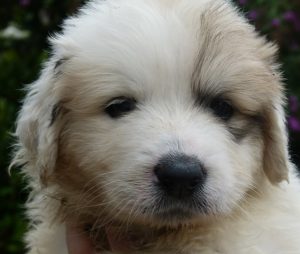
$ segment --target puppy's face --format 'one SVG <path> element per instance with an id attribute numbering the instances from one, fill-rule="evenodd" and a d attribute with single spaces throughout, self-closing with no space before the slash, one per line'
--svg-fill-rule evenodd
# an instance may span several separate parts
<path id="1" fill-rule="evenodd" d="M 273 134 L 282 138 L 284 133 L 273 107 L 280 107 L 281 97 L 279 81 L 271 64 L 273 49 L 255 35 L 251 28 L 225 2 L 206 3 L 179 1 L 172 4 L 167 1 L 147 3 L 130 1 L 97 4 L 77 18 L 67 22 L 65 32 L 54 41 L 55 50 L 61 61 L 56 64 L 55 77 L 56 108 L 52 111 L 52 125 L 59 129 L 57 162 L 52 177 L 59 184 L 62 194 L 76 211 L 96 216 L 105 223 L 107 219 L 125 222 L 158 225 L 173 225 L 184 224 L 214 216 L 226 215 L 233 212 L 266 175 L 274 182 L 279 181 L 286 176 L 283 168 L 273 171 L 269 169 L 268 153 L 276 153 L 281 160 L 285 155 L 273 142 Z M 268 128 L 273 128 L 274 133 L 269 133 Z"/>

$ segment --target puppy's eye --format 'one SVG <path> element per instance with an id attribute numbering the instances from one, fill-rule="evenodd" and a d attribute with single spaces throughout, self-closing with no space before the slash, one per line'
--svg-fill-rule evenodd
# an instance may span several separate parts
<path id="1" fill-rule="evenodd" d="M 136 108 L 136 100 L 132 98 L 122 97 L 117 97 L 108 102 L 105 108 L 105 112 L 112 118 L 116 118 L 120 117 L 133 110 Z"/>
<path id="2" fill-rule="evenodd" d="M 213 111 L 215 115 L 225 121 L 229 120 L 232 117 L 234 113 L 234 109 L 232 105 L 227 101 L 218 97 L 211 102 L 210 107 Z"/>

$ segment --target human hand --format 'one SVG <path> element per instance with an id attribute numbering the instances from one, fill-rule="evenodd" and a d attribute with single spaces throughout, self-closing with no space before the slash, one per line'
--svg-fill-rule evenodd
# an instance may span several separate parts
<path id="1" fill-rule="evenodd" d="M 69 224 L 66 227 L 66 237 L 68 252 L 68 254 L 100 254 L 103 252 L 96 251 L 92 241 L 88 236 L 86 232 L 79 228 L 73 225 Z M 105 231 L 109 246 L 110 251 L 117 252 L 127 252 L 130 248 L 130 242 L 126 236 L 120 236 L 116 228 L 112 227 L 106 227 Z"/>
<path id="2" fill-rule="evenodd" d="M 86 233 L 76 227 L 77 226 L 71 225 L 67 225 L 66 228 L 66 237 L 68 252 L 70 254 L 97 254 L 95 253 L 101 254 L 98 252 L 96 252 L 91 240 L 86 234 Z"/>

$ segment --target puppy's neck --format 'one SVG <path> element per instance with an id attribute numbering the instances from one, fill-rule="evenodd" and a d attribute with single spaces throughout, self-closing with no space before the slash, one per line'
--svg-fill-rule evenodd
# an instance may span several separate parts
<path id="1" fill-rule="evenodd" d="M 89 231 L 90 237 L 92 238 L 95 245 L 99 250 L 124 251 L 137 250 L 145 250 L 150 249 L 162 238 L 169 237 L 169 236 L 178 234 L 183 228 L 153 228 L 145 226 L 137 225 L 124 226 L 123 224 L 113 223 L 105 226 L 99 229 L 95 229 L 91 228 Z"/>
<path id="2" fill-rule="evenodd" d="M 134 224 L 128 225 L 121 223 L 114 222 L 99 229 L 91 228 L 89 232 L 92 239 L 95 245 L 99 251 L 108 250 L 118 252 L 128 252 L 136 250 L 143 251 L 154 250 L 158 249 L 161 251 L 162 249 L 168 251 L 175 249 L 176 251 L 176 244 L 183 235 L 194 235 L 195 232 L 206 237 L 213 228 L 214 223 L 205 223 L 205 225 L 199 224 L 182 225 L 175 227 L 152 227 L 148 225 Z"/>

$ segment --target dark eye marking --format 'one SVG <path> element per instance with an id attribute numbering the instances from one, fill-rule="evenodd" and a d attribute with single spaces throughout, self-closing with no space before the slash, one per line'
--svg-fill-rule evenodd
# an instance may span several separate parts
<path id="1" fill-rule="evenodd" d="M 59 102 L 55 104 L 52 108 L 50 122 L 49 126 L 52 126 L 59 115 L 61 111 L 61 103 Z"/>
<path id="2" fill-rule="evenodd" d="M 252 114 L 255 113 L 251 111 L 252 115 L 241 114 L 237 114 L 236 119 L 231 122 L 228 126 L 228 129 L 235 139 L 236 142 L 239 142 L 249 135 L 252 135 L 252 137 L 260 137 L 260 131 L 262 130 L 264 121 L 262 116 L 261 116 L 260 112 L 256 112 L 256 114 Z"/>
<path id="3" fill-rule="evenodd" d="M 225 126 L 236 142 L 241 142 L 242 140 L 250 135 L 253 137 L 260 137 L 260 132 L 262 128 L 264 122 L 263 113 L 259 110 L 255 111 L 248 109 L 244 108 L 240 108 L 235 104 L 225 95 L 221 94 L 217 95 L 210 93 L 203 93 L 195 92 L 195 106 L 199 107 L 199 106 L 215 116 L 217 118 L 221 120 L 225 123 Z"/>
<path id="4" fill-rule="evenodd" d="M 56 75 L 60 75 L 62 71 L 61 69 L 62 65 L 70 59 L 70 58 L 65 57 L 65 58 L 58 59 L 54 64 L 54 74 Z"/>
<path id="5" fill-rule="evenodd" d="M 235 111 L 234 107 L 232 106 L 230 102 L 222 98 L 214 98 L 209 104 L 209 108 L 212 109 L 213 112 L 216 116 L 225 121 L 227 121 L 234 115 Z"/>
<path id="6" fill-rule="evenodd" d="M 105 113 L 111 117 L 112 118 L 117 118 L 121 117 L 126 114 L 132 111 L 136 108 L 136 101 L 134 98 L 130 98 L 122 96 L 120 97 L 118 97 L 114 98 L 107 103 L 105 107 Z"/>
<path id="7" fill-rule="evenodd" d="M 196 99 L 196 105 L 203 107 L 211 111 L 216 117 L 222 119 L 220 120 L 226 121 L 230 120 L 233 115 L 235 114 L 236 110 L 235 108 L 229 100 L 221 96 L 213 96 L 209 94 L 205 94 L 207 95 L 198 95 Z"/>

